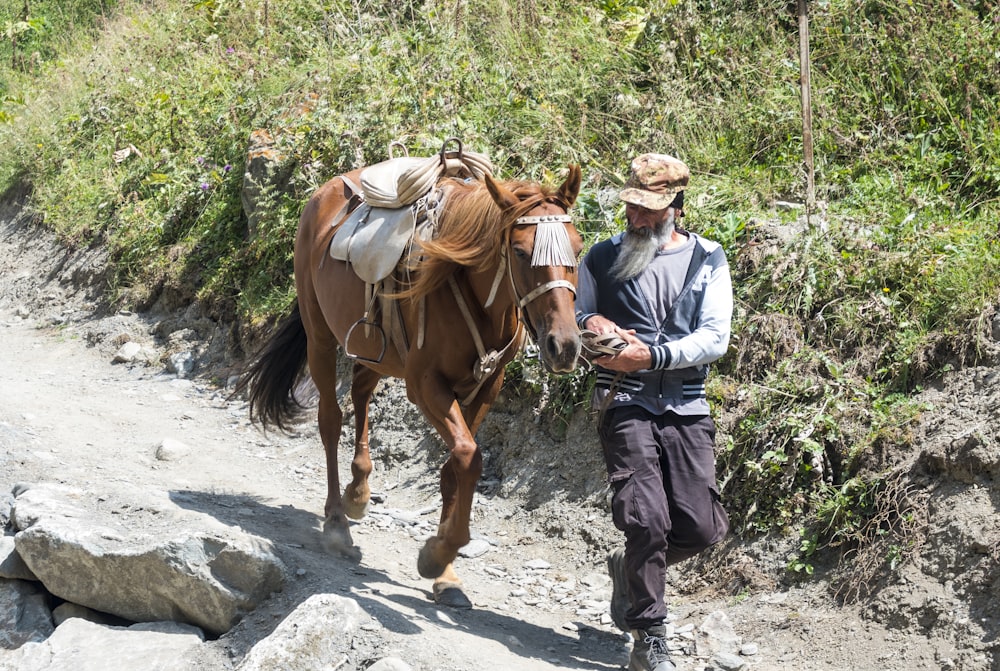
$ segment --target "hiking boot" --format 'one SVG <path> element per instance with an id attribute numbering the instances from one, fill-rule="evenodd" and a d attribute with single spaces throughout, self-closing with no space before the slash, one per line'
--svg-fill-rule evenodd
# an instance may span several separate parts
<path id="1" fill-rule="evenodd" d="M 610 605 L 610 614 L 614 625 L 624 632 L 628 632 L 629 628 L 625 620 L 626 613 L 629 608 L 630 604 L 626 579 L 624 553 L 624 548 L 618 548 L 607 555 L 608 571 L 612 581 L 612 595 Z"/>
<path id="2" fill-rule="evenodd" d="M 629 664 L 628 671 L 675 671 L 675 667 L 667 651 L 665 626 L 661 624 L 652 626 L 645 630 L 633 630 L 632 634 L 634 641 Z"/>

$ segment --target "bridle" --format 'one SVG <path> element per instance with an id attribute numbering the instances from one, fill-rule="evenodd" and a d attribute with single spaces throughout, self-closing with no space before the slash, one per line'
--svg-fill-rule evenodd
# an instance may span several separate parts
<path id="1" fill-rule="evenodd" d="M 501 249 L 501 259 L 487 299 L 483 308 L 489 308 L 494 301 L 500 285 L 506 275 L 517 306 L 517 327 L 513 336 L 503 349 L 486 352 L 483 342 L 469 309 L 454 278 L 449 276 L 449 284 L 475 343 L 479 357 L 472 373 L 478 384 L 461 402 L 464 407 L 473 400 L 485 382 L 495 373 L 504 357 L 511 348 L 519 349 L 523 342 L 525 323 L 531 336 L 537 342 L 537 334 L 525 307 L 544 294 L 557 288 L 567 288 L 576 296 L 576 288 L 570 281 L 563 279 L 547 281 L 521 296 L 514 281 L 512 263 L 505 244 Z M 572 221 L 570 214 L 523 216 L 516 219 L 514 225 L 530 225 L 539 226 L 556 225 L 561 226 Z M 537 242 L 532 255 L 532 266 L 547 265 L 551 264 L 536 263 L 536 257 L 540 256 Z M 576 266 L 575 255 L 568 254 L 574 268 Z M 536 229 L 536 241 L 539 233 Z"/>

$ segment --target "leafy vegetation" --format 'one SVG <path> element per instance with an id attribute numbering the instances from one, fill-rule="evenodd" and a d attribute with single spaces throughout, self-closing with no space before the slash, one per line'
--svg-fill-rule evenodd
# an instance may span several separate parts
<path id="1" fill-rule="evenodd" d="M 413 155 L 435 153 L 450 135 L 491 156 L 503 176 L 553 179 L 570 162 L 582 164 L 586 181 L 576 213 L 589 244 L 622 226 L 622 212 L 613 197 L 631 156 L 649 150 L 676 153 L 694 169 L 685 226 L 723 242 L 732 263 L 738 306 L 731 354 L 719 362 L 711 389 L 725 446 L 719 465 L 736 525 L 744 533 L 800 531 L 805 539 L 801 567 L 818 549 L 863 544 L 873 527 L 906 529 L 880 517 L 876 493 L 887 491 L 886 452 L 909 449 L 919 387 L 951 368 L 981 361 L 1000 294 L 1000 120 L 995 114 L 1000 96 L 1000 10 L 993 1 L 822 0 L 810 3 L 814 135 L 819 209 L 803 227 L 798 213 L 775 210 L 776 201 L 803 201 L 797 22 L 787 3 L 774 0 L 415 1 L 343 0 L 19 0 L 0 7 L 0 192 L 25 182 L 32 187 L 32 205 L 68 245 L 106 244 L 115 264 L 109 299 L 141 308 L 168 292 L 179 301 L 197 300 L 248 326 L 269 321 L 292 305 L 291 246 L 300 207 L 317 184 L 356 165 L 385 159 L 390 142 L 401 141 Z M 249 137 L 257 128 L 269 130 L 288 175 L 287 187 L 264 194 L 259 227 L 250 234 L 240 200 Z M 551 381 L 526 357 L 511 366 L 510 386 L 546 397 L 546 411 L 561 417 L 586 404 L 590 387 L 585 372 Z"/>

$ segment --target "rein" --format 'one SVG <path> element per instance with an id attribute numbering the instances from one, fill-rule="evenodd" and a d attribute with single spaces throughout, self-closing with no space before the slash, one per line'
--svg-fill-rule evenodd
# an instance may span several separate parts
<path id="1" fill-rule="evenodd" d="M 473 390 L 460 402 L 464 407 L 474 399 L 483 385 L 497 370 L 502 359 L 516 342 L 518 350 L 523 342 L 524 323 L 528 324 L 531 335 L 535 338 L 534 329 L 524 308 L 540 296 L 556 288 L 567 288 L 576 296 L 575 286 L 567 280 L 554 280 L 541 284 L 522 297 L 518 293 L 514 280 L 510 257 L 504 246 L 501 250 L 501 259 L 484 308 L 490 308 L 505 274 L 517 303 L 517 327 L 513 337 L 502 350 L 487 352 L 469 309 L 454 278 L 449 276 L 449 285 L 475 343 L 479 357 L 473 369 L 473 375 L 477 382 Z M 555 259 L 564 264 L 571 262 L 575 268 L 575 257 L 570 253 L 567 261 L 565 253 L 548 237 L 548 244 L 539 245 L 537 241 L 542 228 L 536 230 L 536 243 L 532 258 L 532 266 L 557 265 L 551 259 Z M 546 226 L 552 224 L 561 225 L 572 221 L 570 214 L 558 215 L 524 216 L 515 220 L 514 225 L 525 225 Z"/>

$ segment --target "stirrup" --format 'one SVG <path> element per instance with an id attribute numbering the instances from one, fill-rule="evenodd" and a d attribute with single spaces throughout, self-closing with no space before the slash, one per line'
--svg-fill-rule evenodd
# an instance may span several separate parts
<path id="1" fill-rule="evenodd" d="M 387 349 L 387 339 L 384 331 L 379 323 L 369 320 L 366 314 L 354 323 L 349 329 L 344 339 L 343 348 L 345 356 L 351 359 L 363 361 L 376 364 L 381 362 Z M 374 327 L 377 331 L 381 339 L 381 347 L 377 358 L 369 358 L 350 352 L 349 347 L 350 340 L 354 330 L 360 325 L 367 327 Z"/>
<path id="2" fill-rule="evenodd" d="M 364 314 L 348 330 L 346 334 L 342 345 L 345 356 L 351 359 L 363 361 L 377 364 L 381 362 L 385 354 L 387 347 L 387 338 L 384 330 L 380 324 L 370 319 L 369 316 L 373 311 L 378 295 L 377 289 L 373 286 L 370 300 Z M 368 358 L 351 352 L 349 345 L 353 332 L 359 326 L 364 326 L 366 330 L 370 327 L 376 329 L 381 339 L 381 348 L 377 358 Z"/>

